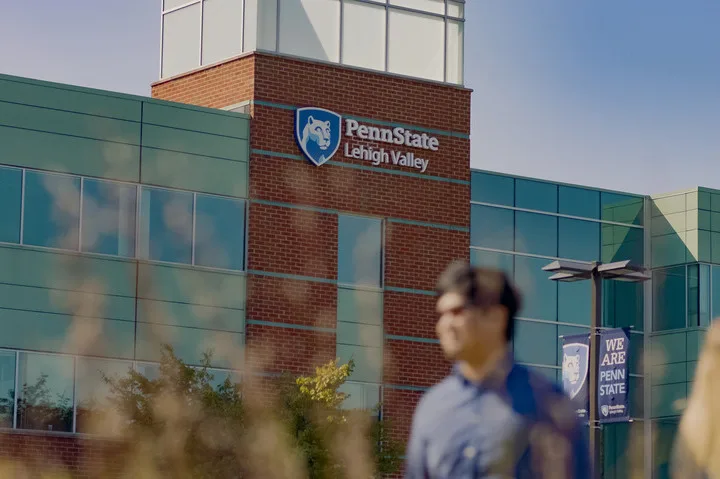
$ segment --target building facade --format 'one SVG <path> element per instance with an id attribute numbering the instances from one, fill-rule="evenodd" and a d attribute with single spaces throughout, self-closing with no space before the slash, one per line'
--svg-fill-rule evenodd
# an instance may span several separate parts
<path id="1" fill-rule="evenodd" d="M 93 436 L 93 409 L 105 394 L 99 372 L 121 372 L 131 367 L 153 376 L 163 343 L 172 344 L 182 359 L 197 365 L 204 350 L 214 349 L 212 367 L 219 382 L 229 374 L 240 381 L 284 372 L 305 373 L 334 358 L 356 360 L 347 407 L 371 407 L 381 401 L 382 414 L 393 419 L 395 437 L 406 439 L 418 397 L 450 371 L 435 338 L 434 288 L 437 275 L 454 258 L 504 269 L 525 297 L 512 349 L 518 361 L 560 382 L 561 336 L 590 331 L 590 284 L 550 282 L 542 267 L 555 259 L 608 262 L 629 259 L 652 270 L 652 279 L 644 284 L 605 282 L 603 289 L 603 327 L 631 327 L 631 423 L 606 426 L 603 431 L 604 477 L 667 477 L 667 456 L 707 325 L 720 308 L 720 193 L 705 189 L 652 197 L 470 170 L 470 91 L 463 86 L 463 2 L 447 0 L 165 0 L 162 15 L 161 79 L 152 86 L 152 99 L 0 75 L 0 258 L 0 457 L 20 457 L 88 473 L 112 469 L 112 444 Z M 27 387 L 43 383 L 43 398 Z"/>

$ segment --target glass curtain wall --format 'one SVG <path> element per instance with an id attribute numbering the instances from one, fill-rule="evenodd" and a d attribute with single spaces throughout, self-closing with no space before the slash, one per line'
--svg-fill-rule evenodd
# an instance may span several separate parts
<path id="1" fill-rule="evenodd" d="M 164 0 L 162 15 L 161 77 L 165 78 L 255 50 L 275 52 L 311 59 L 455 84 L 463 84 L 464 0 Z"/>

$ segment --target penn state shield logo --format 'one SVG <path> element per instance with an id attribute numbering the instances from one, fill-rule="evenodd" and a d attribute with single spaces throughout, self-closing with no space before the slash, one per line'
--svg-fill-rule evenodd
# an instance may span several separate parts
<path id="1" fill-rule="evenodd" d="M 607 417 L 609 414 L 609 406 L 605 405 L 602 405 L 601 408 L 601 412 L 603 416 Z"/>
<path id="2" fill-rule="evenodd" d="M 562 368 L 563 388 L 570 398 L 574 399 L 582 389 L 587 379 L 587 375 L 589 368 L 589 346 L 581 343 L 571 343 L 563 345 L 563 357 Z"/>
<path id="3" fill-rule="evenodd" d="M 341 116 L 331 111 L 319 108 L 297 108 L 295 118 L 295 136 L 300 148 L 306 157 L 316 166 L 320 166 L 332 158 L 339 148 L 342 126 L 342 120 Z"/>

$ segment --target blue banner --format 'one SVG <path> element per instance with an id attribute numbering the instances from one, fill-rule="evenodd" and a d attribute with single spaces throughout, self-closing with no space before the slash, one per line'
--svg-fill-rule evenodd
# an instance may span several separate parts
<path id="1" fill-rule="evenodd" d="M 579 418 L 587 420 L 589 415 L 589 352 L 589 334 L 579 335 L 563 336 L 563 345 L 562 380 L 564 391 L 576 405 L 576 410 Z"/>
<path id="2" fill-rule="evenodd" d="M 628 387 L 629 389 L 629 351 L 630 339 L 629 330 L 625 328 L 601 330 L 600 337 L 598 364 L 598 414 L 600 423 L 626 422 L 630 419 Z"/>

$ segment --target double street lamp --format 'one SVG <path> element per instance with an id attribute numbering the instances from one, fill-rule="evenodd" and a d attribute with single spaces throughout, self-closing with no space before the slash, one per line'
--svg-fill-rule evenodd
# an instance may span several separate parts
<path id="1" fill-rule="evenodd" d="M 599 332 L 602 320 L 602 279 L 629 282 L 643 282 L 651 278 L 642 267 L 634 264 L 629 260 L 603 264 L 599 262 L 590 263 L 564 260 L 557 260 L 543 267 L 544 271 L 554 273 L 549 279 L 554 281 L 565 282 L 572 282 L 590 280 L 592 289 L 591 302 L 591 321 L 589 373 L 589 420 L 590 430 L 589 445 L 595 478 L 599 478 L 598 471 L 601 458 L 599 458 L 600 429 L 597 411 L 597 390 L 598 362 L 597 353 L 599 346 Z"/>

